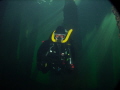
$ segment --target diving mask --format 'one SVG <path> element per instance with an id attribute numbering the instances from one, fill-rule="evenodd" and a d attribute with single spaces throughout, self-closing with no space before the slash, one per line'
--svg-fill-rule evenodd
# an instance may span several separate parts
<path id="1" fill-rule="evenodd" d="M 66 35 L 64 34 L 55 34 L 55 39 L 58 41 L 60 41 L 64 39 Z"/>

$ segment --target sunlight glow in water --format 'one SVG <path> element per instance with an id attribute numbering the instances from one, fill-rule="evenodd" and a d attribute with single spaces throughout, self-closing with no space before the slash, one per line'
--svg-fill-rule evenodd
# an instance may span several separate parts
<path id="1" fill-rule="evenodd" d="M 77 5 L 82 1 L 80 0 L 74 0 L 74 1 L 76 4 Z"/>
<path id="2" fill-rule="evenodd" d="M 38 5 L 39 4 L 47 2 L 49 2 L 49 4 L 52 3 L 53 0 L 37 0 Z"/>

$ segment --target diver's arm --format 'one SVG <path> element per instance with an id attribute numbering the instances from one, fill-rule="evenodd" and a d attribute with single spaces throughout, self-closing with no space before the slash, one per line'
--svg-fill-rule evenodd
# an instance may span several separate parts
<path id="1" fill-rule="evenodd" d="M 74 60 L 71 49 L 71 45 L 68 45 L 68 57 L 70 68 L 70 70 L 74 70 Z"/>
<path id="2" fill-rule="evenodd" d="M 70 51 L 74 62 L 75 60 L 75 49 L 74 40 L 71 38 L 69 41 L 70 45 L 70 47 L 69 45 Z"/>
<path id="3" fill-rule="evenodd" d="M 40 66 L 42 61 L 45 61 L 47 57 L 46 56 L 46 52 L 47 52 L 49 48 L 48 44 L 49 46 L 49 41 L 47 40 L 48 41 L 44 41 L 39 48 L 37 54 L 37 67 L 40 71 Z"/>

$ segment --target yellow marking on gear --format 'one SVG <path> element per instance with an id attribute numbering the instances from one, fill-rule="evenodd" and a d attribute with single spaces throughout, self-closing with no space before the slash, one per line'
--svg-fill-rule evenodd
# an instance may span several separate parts
<path id="1" fill-rule="evenodd" d="M 51 39 L 53 42 L 57 42 L 58 41 L 54 39 L 55 35 L 54 36 L 55 31 L 53 31 L 51 38 Z"/>
<path id="2" fill-rule="evenodd" d="M 73 30 L 74 29 L 70 29 L 68 32 L 68 33 L 65 39 L 60 42 L 63 43 L 67 42 Z M 53 42 L 57 42 L 57 40 L 53 37 L 55 37 L 55 33 L 54 35 L 55 31 L 53 31 L 51 38 L 51 39 Z"/>
<path id="3" fill-rule="evenodd" d="M 45 67 L 47 67 L 47 63 L 45 63 Z"/>
<path id="4" fill-rule="evenodd" d="M 74 29 L 70 29 L 68 32 L 68 33 L 65 39 L 60 42 L 63 43 L 67 42 L 73 30 Z"/>

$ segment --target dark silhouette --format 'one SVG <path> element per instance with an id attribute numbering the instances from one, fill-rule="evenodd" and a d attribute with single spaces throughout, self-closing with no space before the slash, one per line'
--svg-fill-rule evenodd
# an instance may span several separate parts
<path id="1" fill-rule="evenodd" d="M 55 31 L 51 34 L 49 39 L 43 42 L 40 47 L 37 54 L 37 66 L 38 70 L 42 71 L 43 73 L 47 73 L 48 71 L 57 72 L 57 73 L 62 72 L 71 71 L 69 72 L 73 71 L 74 67 L 73 61 L 74 57 L 74 53 L 72 44 L 72 40 L 71 40 L 70 36 L 72 33 L 72 29 L 71 29 L 68 31 L 63 28 L 65 27 L 59 26 L 58 26 L 56 30 L 57 31 Z"/>
<path id="2" fill-rule="evenodd" d="M 114 0 L 109 0 L 114 6 L 117 10 L 119 13 L 120 15 L 120 6 L 118 1 Z"/>
<path id="3" fill-rule="evenodd" d="M 116 86 L 114 90 L 120 90 L 120 81 L 119 81 Z"/>
<path id="4" fill-rule="evenodd" d="M 115 16 L 115 17 L 119 31 L 119 39 L 120 37 L 120 15 L 114 6 L 112 7 L 112 11 Z"/>

